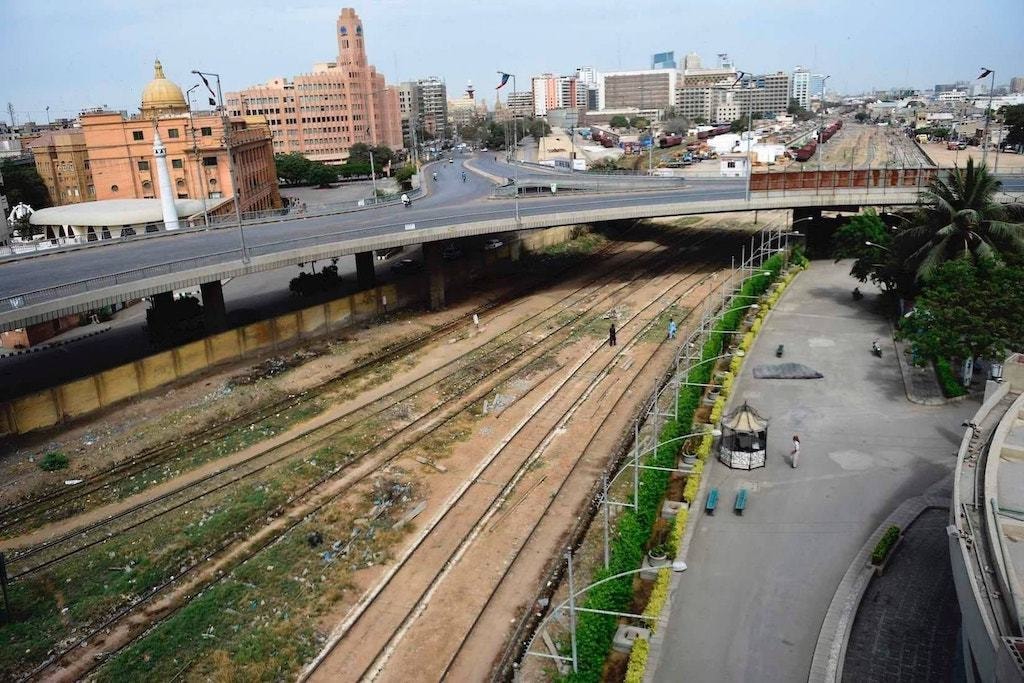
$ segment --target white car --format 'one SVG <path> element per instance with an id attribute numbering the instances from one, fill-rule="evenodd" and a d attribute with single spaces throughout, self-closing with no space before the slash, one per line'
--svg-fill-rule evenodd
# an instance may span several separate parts
<path id="1" fill-rule="evenodd" d="M 504 244 L 500 239 L 492 238 L 487 240 L 484 244 L 484 250 L 492 250 L 500 248 Z"/>

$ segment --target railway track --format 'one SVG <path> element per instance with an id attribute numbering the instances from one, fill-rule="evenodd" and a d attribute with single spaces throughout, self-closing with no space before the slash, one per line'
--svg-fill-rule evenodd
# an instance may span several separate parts
<path id="1" fill-rule="evenodd" d="M 248 429 L 284 411 L 293 410 L 387 362 L 393 361 L 444 337 L 465 324 L 462 317 L 436 327 L 425 333 L 389 346 L 355 364 L 313 391 L 302 392 L 240 413 L 188 437 L 173 439 L 119 462 L 100 473 L 86 478 L 73 487 L 62 487 L 0 509 L 0 535 L 44 512 L 47 522 L 62 518 L 59 513 L 73 507 L 75 513 L 80 512 L 81 502 L 127 478 L 140 475 L 167 464 L 188 451 L 218 441 L 239 428 Z M 516 306 L 522 297 L 561 277 L 566 272 L 581 265 L 577 264 L 559 270 L 537 282 L 517 288 L 470 311 L 467 315 L 500 312 Z M 585 263 L 612 255 L 620 249 L 621 243 L 611 242 L 586 259 Z"/>
<path id="2" fill-rule="evenodd" d="M 132 612 L 138 610 L 141 605 L 152 600 L 155 595 L 165 593 L 174 581 L 164 584 L 143 599 L 128 606 L 98 628 L 87 634 L 32 674 L 38 675 L 61 660 L 64 656 L 89 639 L 96 633 L 106 629 Z M 277 533 L 268 536 L 267 540 L 256 539 L 256 543 L 245 555 L 244 561 L 275 542 L 295 526 L 329 502 L 344 494 L 342 490 L 311 507 L 304 509 L 299 513 L 292 515 L 287 525 L 279 529 Z M 207 554 L 193 565 L 178 575 L 175 580 L 179 580 L 194 572 L 198 567 L 213 560 L 237 540 L 230 539 L 224 545 Z M 336 469 L 295 496 L 293 501 L 308 495 L 314 490 L 339 474 L 340 470 Z M 630 284 L 628 282 L 615 290 L 619 291 Z M 226 577 L 230 569 L 220 575 Z M 241 562 L 234 562 L 236 567 Z M 376 467 L 380 467 L 379 462 Z"/>
<path id="3" fill-rule="evenodd" d="M 585 291 L 587 287 L 578 288 L 550 305 L 537 316 L 515 326 L 503 335 L 509 337 L 479 355 L 481 349 L 475 349 L 437 368 L 426 376 L 334 419 L 324 425 L 315 424 L 267 450 L 233 463 L 138 504 L 12 555 L 9 561 L 16 568 L 27 560 L 64 545 L 77 544 L 74 548 L 41 561 L 31 567 L 16 569 L 11 575 L 12 581 L 33 574 L 126 532 L 259 474 L 296 456 L 295 447 L 311 451 L 366 420 L 371 420 L 388 412 L 393 405 L 408 401 L 416 396 L 430 391 L 464 370 L 469 355 L 473 354 L 472 363 L 479 364 L 491 355 L 507 351 L 505 374 L 516 371 L 533 360 L 534 352 L 523 357 L 526 348 L 516 348 L 516 341 L 548 325 L 567 310 L 576 309 L 590 297 L 599 296 L 588 308 L 561 322 L 555 330 L 548 333 L 545 343 L 550 344 L 556 334 L 569 328 L 603 302 L 630 286 L 639 275 L 615 286 L 602 294 L 600 289 L 617 276 L 611 274 L 591 281 L 588 286 L 598 285 L 593 291 Z M 398 439 L 399 431 L 356 455 L 356 460 Z M 442 402 L 400 429 L 416 427 L 423 420 L 431 417 L 446 404 Z M 652 252 L 648 251 L 629 259 L 625 265 L 633 265 Z M 158 510 L 140 520 L 132 518 L 138 513 L 152 508 Z M 490 379 L 494 372 L 475 379 L 477 383 Z M 118 522 L 125 524 L 120 528 L 114 528 Z M 539 344 L 541 353 L 548 349 Z"/>
<path id="4" fill-rule="evenodd" d="M 499 495 L 494 497 L 468 533 L 462 536 L 462 542 L 441 562 L 434 561 L 432 565 L 440 568 L 425 582 L 419 577 L 423 588 L 413 605 L 402 611 L 392 635 L 379 648 L 374 646 L 376 653 L 368 665 L 361 664 L 366 658 L 360 657 L 361 673 L 356 678 L 373 679 L 387 660 L 388 653 L 430 601 L 431 595 L 449 570 L 454 567 L 484 526 L 489 522 L 524 474 L 544 451 L 556 432 L 603 378 L 608 369 L 646 331 L 646 327 L 632 337 L 627 346 L 599 369 L 591 369 L 590 374 L 596 375 L 583 390 L 579 398 L 563 411 L 544 435 L 540 446 L 532 450 L 510 477 Z M 424 532 L 417 542 L 390 571 L 386 579 L 364 598 L 343 624 L 341 629 L 307 675 L 313 672 L 347 636 L 358 640 L 360 652 L 367 647 L 365 628 L 362 633 L 350 636 L 369 612 L 371 606 L 404 569 L 429 535 Z M 517 425 L 513 435 L 474 472 L 475 477 L 460 488 L 455 498 L 435 520 L 428 531 L 443 523 L 471 488 L 527 425 L 525 421 Z M 593 348 L 556 389 L 561 389 L 604 347 L 602 343 Z M 660 294 L 630 319 L 635 320 L 643 311 L 655 305 L 664 294 Z M 388 621 L 394 622 L 396 605 L 388 599 Z M 346 677 L 352 670 L 353 658 L 345 655 Z M 557 394 L 557 390 L 544 397 L 542 407 L 546 406 Z M 381 619 L 372 621 L 375 632 L 382 628 Z M 416 571 L 421 571 L 423 557 L 415 563 Z M 488 483 L 493 483 L 494 475 L 488 474 Z M 677 287 L 680 283 L 673 283 L 669 289 Z M 645 368 L 653 353 L 641 367 Z M 712 275 L 705 275 L 700 281 L 708 279 Z M 698 285 L 693 283 L 688 292 Z M 349 653 L 353 657 L 358 653 Z"/>

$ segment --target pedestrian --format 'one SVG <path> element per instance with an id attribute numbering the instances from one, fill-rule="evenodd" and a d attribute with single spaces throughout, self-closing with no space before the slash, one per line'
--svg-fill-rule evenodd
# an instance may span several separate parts
<path id="1" fill-rule="evenodd" d="M 792 468 L 797 468 L 799 459 L 800 445 L 800 440 L 798 435 L 794 435 L 792 440 L 793 446 L 791 453 L 791 464 Z"/>
<path id="2" fill-rule="evenodd" d="M 617 345 L 616 333 L 616 329 L 614 324 L 612 324 L 609 329 L 609 335 L 608 344 L 613 347 Z"/>
<path id="3" fill-rule="evenodd" d="M 674 319 L 670 319 L 668 329 L 668 339 L 675 339 L 677 331 L 677 325 Z"/>

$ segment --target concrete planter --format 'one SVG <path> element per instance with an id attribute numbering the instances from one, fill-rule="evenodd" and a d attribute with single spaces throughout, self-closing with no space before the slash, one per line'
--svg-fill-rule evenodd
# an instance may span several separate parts
<path id="1" fill-rule="evenodd" d="M 885 569 L 895 555 L 897 549 L 904 539 L 904 534 L 901 533 L 896 542 L 891 547 L 888 553 L 882 563 L 877 565 L 870 562 L 870 566 L 874 567 L 876 577 L 882 577 Z"/>

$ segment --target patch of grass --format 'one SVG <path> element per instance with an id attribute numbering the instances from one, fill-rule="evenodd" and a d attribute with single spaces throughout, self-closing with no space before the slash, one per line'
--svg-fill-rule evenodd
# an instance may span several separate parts
<path id="1" fill-rule="evenodd" d="M 872 564 L 877 565 L 881 565 L 886 559 L 900 536 L 900 528 L 895 525 L 891 525 L 886 530 L 876 545 L 872 552 L 871 559 Z"/>
<path id="2" fill-rule="evenodd" d="M 62 469 L 66 469 L 69 465 L 69 459 L 64 453 L 56 451 L 52 451 L 45 454 L 45 456 L 39 461 L 38 465 L 42 470 L 50 472 Z"/>

